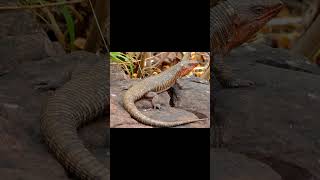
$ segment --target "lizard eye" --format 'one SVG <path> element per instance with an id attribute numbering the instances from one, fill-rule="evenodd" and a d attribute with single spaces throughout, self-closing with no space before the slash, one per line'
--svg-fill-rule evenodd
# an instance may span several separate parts
<path id="1" fill-rule="evenodd" d="M 253 10 L 256 14 L 260 14 L 264 12 L 264 7 L 260 6 L 257 6 L 253 8 Z"/>

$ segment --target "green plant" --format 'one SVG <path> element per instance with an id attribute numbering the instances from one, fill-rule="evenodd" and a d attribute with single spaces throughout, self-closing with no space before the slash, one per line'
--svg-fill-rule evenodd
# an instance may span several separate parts
<path id="1" fill-rule="evenodd" d="M 69 35 L 70 47 L 72 50 L 74 46 L 75 36 L 75 25 L 74 20 L 69 10 L 68 6 L 64 5 L 60 6 L 62 7 L 59 7 L 60 12 L 62 13 L 65 19 L 67 27 L 67 31 Z M 65 0 L 61 0 L 59 1 L 65 2 Z"/>
<path id="2" fill-rule="evenodd" d="M 111 61 L 116 63 L 124 65 L 125 68 L 127 72 L 130 76 L 131 78 L 134 72 L 134 60 L 129 56 L 121 52 L 110 52 Z"/>
<path id="3" fill-rule="evenodd" d="M 71 13 L 70 12 L 68 5 L 62 5 L 57 8 L 64 17 L 66 23 L 67 31 L 69 38 L 70 47 L 72 50 L 74 46 L 75 36 L 75 22 L 73 17 Z M 20 3 L 26 5 L 31 5 L 40 4 L 45 5 L 46 3 L 50 3 L 46 0 L 20 0 Z M 47 23 L 51 22 L 47 20 L 39 14 L 36 14 Z M 58 0 L 61 2 L 67 2 L 64 0 Z M 59 31 L 61 31 L 60 29 Z M 52 22 L 52 19 L 51 20 Z"/>

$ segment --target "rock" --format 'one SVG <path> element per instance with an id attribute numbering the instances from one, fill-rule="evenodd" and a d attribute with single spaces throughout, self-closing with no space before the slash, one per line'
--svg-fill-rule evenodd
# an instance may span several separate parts
<path id="1" fill-rule="evenodd" d="M 230 152 L 224 149 L 210 149 L 210 180 L 255 180 L 259 179 L 260 180 L 282 180 L 281 176 L 278 174 L 267 165 L 260 162 L 256 160 L 248 158 L 244 155 Z"/>
<path id="2" fill-rule="evenodd" d="M 43 31 L 39 24 L 36 20 L 35 16 L 27 11 L 28 10 L 12 10 L 10 11 L 1 11 L 0 14 L 0 39 L 5 38 L 8 36 L 16 36 L 30 34 L 38 33 Z M 13 0 L 1 0 L 0 4 L 2 5 L 0 6 L 16 6 L 17 4 L 18 3 L 11 1 Z"/>
<path id="3" fill-rule="evenodd" d="M 271 164 L 270 166 L 286 179 L 296 179 L 300 173 L 299 179 L 320 178 L 320 165 L 319 161 L 320 153 L 320 125 L 319 121 L 320 113 L 319 109 L 320 105 L 320 80 L 319 69 L 312 65 L 308 65 L 301 56 L 291 55 L 288 51 L 275 49 L 266 46 L 257 45 L 243 46 L 234 50 L 226 59 L 226 63 L 230 65 L 234 70 L 235 76 L 245 79 L 253 80 L 257 86 L 250 88 L 228 89 L 216 89 L 214 94 L 216 99 L 215 114 L 215 120 L 217 125 L 222 129 L 221 136 L 222 145 L 226 147 L 233 152 L 240 152 L 247 155 L 253 154 L 260 159 L 267 159 L 266 162 Z M 294 171 L 288 176 L 287 169 L 296 167 Z M 271 163 L 271 159 L 276 159 L 275 163 Z M 210 143 L 214 144 L 214 138 L 212 138 Z"/>
<path id="4" fill-rule="evenodd" d="M 173 101 L 174 106 L 194 113 L 200 118 L 209 118 L 210 116 L 210 86 L 208 81 L 202 80 L 198 77 L 197 81 L 187 78 L 183 78 L 178 81 L 179 85 L 178 87 L 176 84 L 173 88 L 175 93 Z M 209 124 L 208 122 L 208 126 L 209 128 Z"/>
<path id="5" fill-rule="evenodd" d="M 49 40 L 45 33 L 36 33 L 34 34 L 17 36 L 9 37 L 5 37 L 0 39 L 0 52 L 1 56 L 0 65 L 0 76 L 7 73 L 11 71 L 19 64 L 25 62 L 38 61 L 48 57 L 60 56 L 66 53 L 56 45 Z"/>

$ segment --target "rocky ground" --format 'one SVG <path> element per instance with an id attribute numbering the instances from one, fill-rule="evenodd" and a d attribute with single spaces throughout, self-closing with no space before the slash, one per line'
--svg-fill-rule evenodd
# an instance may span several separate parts
<path id="1" fill-rule="evenodd" d="M 275 49 L 261 45 L 250 45 L 235 49 L 225 60 L 233 69 L 237 77 L 254 81 L 257 85 L 251 88 L 223 89 L 215 82 L 214 90 L 215 104 L 215 118 L 211 125 L 215 124 L 215 128 L 211 128 L 212 132 L 211 145 L 214 158 L 210 162 L 217 167 L 210 170 L 222 180 L 230 178 L 230 174 L 221 172 L 221 167 L 228 167 L 228 172 L 234 172 L 233 179 L 258 179 L 274 176 L 270 179 L 280 179 L 275 174 L 279 175 L 284 180 L 301 180 L 320 179 L 320 108 L 320 68 L 306 63 L 303 57 L 291 54 L 287 50 Z M 261 169 L 262 163 L 269 168 L 258 174 L 252 171 L 253 167 Z"/>
<path id="2" fill-rule="evenodd" d="M 67 55 L 57 43 L 51 42 L 43 31 L 38 25 L 30 13 L 23 11 L 15 12 L 0 12 L 0 122 L 0 169 L 1 179 L 5 179 L 16 180 L 20 179 L 29 180 L 41 180 L 72 179 L 52 155 L 43 141 L 39 130 L 40 125 L 39 123 L 41 108 L 46 102 L 47 97 L 71 79 L 69 75 L 83 63 L 92 64 L 102 59 L 93 54 L 84 52 L 77 52 Z M 89 149 L 95 156 L 109 167 L 109 156 L 106 156 L 106 150 L 109 146 L 106 142 L 106 125 L 105 117 L 79 130 L 79 135 Z"/>

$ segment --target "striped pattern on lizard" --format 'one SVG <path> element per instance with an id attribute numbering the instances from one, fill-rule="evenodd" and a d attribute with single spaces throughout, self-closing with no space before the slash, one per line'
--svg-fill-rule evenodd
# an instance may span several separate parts
<path id="1" fill-rule="evenodd" d="M 202 120 L 204 119 L 183 120 L 179 121 L 174 121 L 166 122 L 153 119 L 146 116 L 138 110 L 134 103 L 145 95 L 150 92 L 157 92 L 157 93 L 165 91 L 175 84 L 176 80 L 186 75 L 194 69 L 198 64 L 198 62 L 192 61 L 189 60 L 190 56 L 190 52 L 186 53 L 181 61 L 167 70 L 157 75 L 149 77 L 137 83 L 130 88 L 124 94 L 123 99 L 123 103 L 124 107 L 128 112 L 131 116 L 139 122 L 148 125 L 158 127 L 172 127 L 186 124 Z"/>
<path id="2" fill-rule="evenodd" d="M 77 130 L 80 126 L 89 122 L 96 118 L 100 114 L 102 114 L 107 105 L 108 84 L 107 79 L 107 69 L 105 61 L 101 61 L 92 66 L 88 67 L 87 71 L 80 73 L 70 81 L 65 84 L 64 86 L 57 90 L 53 96 L 49 97 L 47 104 L 41 115 L 41 132 L 45 141 L 60 163 L 70 172 L 83 180 L 110 180 L 109 170 L 91 154 L 85 147 L 82 142 L 78 137 Z"/>

